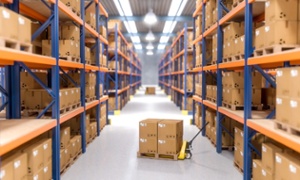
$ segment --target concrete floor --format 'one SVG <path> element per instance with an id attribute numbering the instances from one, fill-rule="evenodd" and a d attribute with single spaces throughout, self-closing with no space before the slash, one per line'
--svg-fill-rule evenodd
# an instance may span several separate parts
<path id="1" fill-rule="evenodd" d="M 223 151 L 222 155 L 217 153 L 207 138 L 200 136 L 193 142 L 193 156 L 191 160 L 177 161 L 137 158 L 138 144 L 138 122 L 143 119 L 150 118 L 183 119 L 185 123 L 184 132 L 184 139 L 189 140 L 197 133 L 198 129 L 194 126 L 189 125 L 191 117 L 181 115 L 179 108 L 164 95 L 162 91 L 158 91 L 156 96 L 152 95 L 145 96 L 143 91 L 139 91 L 121 112 L 120 116 L 111 117 L 112 125 L 106 126 L 100 136 L 93 141 L 87 148 L 87 152 L 80 157 L 62 177 L 63 180 L 97 180 L 101 179 L 118 180 L 163 180 L 170 179 L 174 180 L 191 179 L 214 180 L 242 180 L 242 175 L 233 165 L 233 152 Z"/>

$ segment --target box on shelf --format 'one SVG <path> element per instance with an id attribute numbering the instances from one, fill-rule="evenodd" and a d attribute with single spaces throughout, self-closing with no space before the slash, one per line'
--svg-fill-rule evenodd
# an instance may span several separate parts
<path id="1" fill-rule="evenodd" d="M 24 43 L 29 44 L 31 43 L 31 20 L 30 20 L 27 18 L 21 15 L 18 15 L 18 39 L 20 43 Z M 8 30 L 11 31 L 11 29 Z M 11 24 L 13 24 L 12 22 Z M 7 27 L 6 25 L 5 27 Z"/>
<path id="2" fill-rule="evenodd" d="M 252 179 L 255 180 L 261 180 L 262 178 L 261 173 L 262 175 L 262 161 L 259 159 L 253 159 L 252 168 L 253 166 L 252 171 L 252 176 L 253 174 Z"/>
<path id="3" fill-rule="evenodd" d="M 108 61 L 108 69 L 115 70 L 117 68 L 119 71 L 120 69 L 120 63 L 115 61 L 116 60 L 110 60 L 112 61 Z"/>
<path id="4" fill-rule="evenodd" d="M 120 96 L 118 96 L 118 107 L 116 107 L 115 97 L 113 96 L 112 98 L 110 95 L 108 102 L 109 107 L 108 108 L 109 111 L 120 110 L 121 108 L 120 104 L 121 100 Z"/>
<path id="5" fill-rule="evenodd" d="M 21 89 L 37 89 L 42 88 L 40 84 L 27 72 L 21 71 L 23 72 L 20 72 Z M 46 86 L 47 84 L 47 74 L 42 72 L 35 72 L 34 74 L 38 77 L 40 81 L 44 83 Z"/>
<path id="6" fill-rule="evenodd" d="M 239 169 L 243 170 L 244 158 L 243 150 L 238 147 L 235 147 L 234 156 L 234 161 L 235 167 L 236 165 Z"/>
<path id="7" fill-rule="evenodd" d="M 245 105 L 244 104 L 244 89 L 230 88 L 224 88 L 223 91 L 223 102 L 228 105 L 241 106 Z M 252 105 L 256 106 L 257 105 L 261 105 L 261 89 L 252 89 Z"/>
<path id="8" fill-rule="evenodd" d="M 18 26 L 19 26 L 17 22 L 18 22 L 18 14 L 4 7 L 0 7 L 0 15 L 1 13 L 0 19 L 0 23 L 1 27 L 6 27 L 4 28 L 0 28 L 0 37 L 6 38 L 12 40 L 18 40 L 18 35 L 19 37 L 18 30 Z"/>
<path id="9" fill-rule="evenodd" d="M 33 175 L 37 172 L 42 168 L 43 168 L 44 164 L 44 155 L 43 144 L 39 143 L 35 143 L 31 145 L 21 151 L 27 154 L 28 166 L 28 175 Z"/>
<path id="10" fill-rule="evenodd" d="M 71 40 L 59 40 L 59 56 L 62 57 L 66 58 L 67 57 L 77 58 L 80 53 L 78 44 L 77 45 L 78 47 L 76 47 L 76 42 Z M 48 56 L 52 56 L 51 51 L 51 40 L 42 40 L 42 55 Z"/>
<path id="11" fill-rule="evenodd" d="M 187 91 L 190 91 L 190 93 L 193 89 L 193 75 L 189 74 L 187 75 L 186 76 L 186 87 Z M 185 86 L 185 81 L 183 81 L 183 86 Z"/>
<path id="12" fill-rule="evenodd" d="M 61 24 L 60 30 L 61 28 L 61 39 L 68 40 L 72 40 L 76 42 L 79 42 L 80 40 L 80 31 L 78 27 L 72 24 L 66 23 L 62 25 Z"/>
<path id="13" fill-rule="evenodd" d="M 61 148 L 65 148 L 69 145 L 70 141 L 70 136 L 71 130 L 70 132 L 70 127 L 63 127 L 62 129 L 61 127 L 60 134 L 60 146 Z"/>
<path id="14" fill-rule="evenodd" d="M 48 162 L 47 164 L 45 164 L 43 169 L 44 175 L 43 174 L 44 179 L 48 180 L 52 179 L 52 161 Z"/>
<path id="15" fill-rule="evenodd" d="M 44 167 L 41 167 L 40 169 L 32 174 L 30 174 L 26 177 L 31 180 L 39 179 L 39 177 L 44 177 Z"/>
<path id="16" fill-rule="evenodd" d="M 262 162 L 263 168 L 267 171 L 271 172 L 272 174 L 275 173 L 275 154 L 279 152 L 283 152 L 283 149 L 271 143 L 263 143 L 262 146 Z"/>
<path id="17" fill-rule="evenodd" d="M 85 11 L 85 22 L 89 24 L 91 27 L 95 29 L 96 27 L 96 17 L 95 10 L 95 6 L 92 5 L 88 7 Z M 89 3 L 84 3 L 87 4 Z"/>
<path id="18" fill-rule="evenodd" d="M 299 155 L 297 156 L 292 153 L 286 154 L 288 153 L 276 153 L 275 160 L 276 158 L 275 170 L 276 168 L 275 175 L 276 179 L 282 179 L 295 180 L 299 179 L 300 173 L 300 166 Z"/>
<path id="19" fill-rule="evenodd" d="M 258 27 L 255 31 L 255 43 L 254 45 L 256 49 L 260 49 L 264 48 L 266 44 L 265 39 L 266 32 L 265 29 L 266 27 L 264 26 L 260 26 L 262 27 Z"/>
<path id="20" fill-rule="evenodd" d="M 63 149 L 60 149 L 60 169 L 63 169 L 65 165 L 64 151 Z"/>
<path id="21" fill-rule="evenodd" d="M 289 21 L 295 21 L 299 20 L 298 17 L 298 4 L 299 4 L 297 0 L 288 0 L 284 1 L 276 0 L 267 0 L 265 4 L 265 20 L 268 25 L 270 22 L 286 20 Z"/>
<path id="22" fill-rule="evenodd" d="M 234 137 L 234 141 L 235 147 L 240 148 L 238 149 L 243 149 L 244 145 L 244 134 L 243 129 L 242 129 L 239 127 L 235 127 Z"/>
<path id="23" fill-rule="evenodd" d="M 122 30 L 122 21 L 120 20 L 113 19 L 115 20 L 109 20 L 108 23 L 108 30 L 115 30 L 115 27 L 117 24 L 118 30 Z"/>

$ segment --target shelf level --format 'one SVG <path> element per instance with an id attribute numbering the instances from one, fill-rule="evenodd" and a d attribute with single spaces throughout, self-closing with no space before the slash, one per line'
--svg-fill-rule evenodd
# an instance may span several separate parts
<path id="1" fill-rule="evenodd" d="M 50 130 L 57 125 L 56 120 L 50 119 L 52 120 L 43 120 L 39 119 L 25 120 L 15 120 L 11 119 L 13 120 L 1 120 L 0 123 L 0 156 L 1 156 L 10 151 L 25 143 L 38 136 Z"/>
<path id="2" fill-rule="evenodd" d="M 275 122 L 272 120 L 264 119 L 256 120 L 250 119 L 248 120 L 247 121 L 247 126 L 279 142 L 292 149 L 300 153 L 300 137 L 298 136 L 292 135 L 287 133 L 287 132 L 273 128 L 275 127 L 274 124 Z"/>

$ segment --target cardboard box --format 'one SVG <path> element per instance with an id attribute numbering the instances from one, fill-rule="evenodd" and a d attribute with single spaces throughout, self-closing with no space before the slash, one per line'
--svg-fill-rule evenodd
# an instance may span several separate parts
<path id="1" fill-rule="evenodd" d="M 153 138 L 157 138 L 158 134 L 158 123 L 162 120 L 156 119 L 145 119 L 147 120 L 140 121 L 139 124 L 139 137 L 142 138 L 147 138 L 145 137 L 150 138 L 150 137 Z"/>
<path id="2" fill-rule="evenodd" d="M 139 152 L 142 153 L 156 153 L 158 152 L 157 141 L 157 137 L 151 137 L 147 138 L 139 138 Z"/>
<path id="3" fill-rule="evenodd" d="M 18 22 L 18 14 L 6 8 L 2 7 L 0 7 L 0 15 L 1 13 L 0 20 L 0 26 L 6 28 L 0 28 L 0 37 L 10 38 L 11 39 L 18 40 L 19 35 L 18 32 L 18 26 L 19 26 L 17 22 Z"/>
<path id="4" fill-rule="evenodd" d="M 85 46 L 85 57 L 86 61 L 89 61 L 85 63 L 90 64 L 91 64 L 91 52 L 90 48 Z"/>
<path id="5" fill-rule="evenodd" d="M 173 139 L 158 139 L 158 154 L 169 155 L 174 155 L 178 153 L 179 152 L 182 145 L 182 140 L 181 140 L 177 138 Z"/>
<path id="6" fill-rule="evenodd" d="M 21 15 L 18 15 L 18 38 L 19 42 L 24 43 L 31 44 L 31 20 L 30 20 L 27 18 Z M 11 31 L 11 29 L 8 30 Z M 13 24 L 12 22 L 11 24 Z"/>
<path id="7" fill-rule="evenodd" d="M 43 168 L 44 174 L 44 179 L 47 180 L 52 180 L 52 161 L 49 161 L 48 163 L 44 165 L 44 170 Z"/>
<path id="8" fill-rule="evenodd" d="M 1 166 L 0 173 L 1 180 L 12 180 L 14 177 L 14 168 L 13 161 L 12 161 L 8 159 L 9 160 L 4 160 L 1 162 Z"/>
<path id="9" fill-rule="evenodd" d="M 44 165 L 51 161 L 52 161 L 52 140 L 50 137 L 49 139 L 45 139 L 41 141 L 43 148 L 44 160 L 43 158 Z"/>
<path id="10" fill-rule="evenodd" d="M 43 168 L 44 164 L 44 153 L 43 144 L 41 143 L 36 143 L 26 148 L 21 152 L 23 152 L 27 154 L 28 166 L 28 175 L 33 175 L 37 172 L 42 168 Z"/>
<path id="11" fill-rule="evenodd" d="M 70 149 L 69 151 L 70 147 L 69 146 L 71 145 L 69 145 L 65 148 L 64 149 L 63 155 L 64 157 L 65 165 L 67 165 L 70 161 Z"/>
<path id="12" fill-rule="evenodd" d="M 263 143 L 262 146 L 262 161 L 263 167 L 265 170 L 270 172 L 273 173 L 275 172 L 275 154 L 279 152 L 281 152 L 284 150 L 279 147 L 271 143 Z"/>
<path id="13" fill-rule="evenodd" d="M 298 20 L 298 1 L 296 0 L 288 0 L 284 1 L 276 0 L 267 0 L 265 4 L 265 20 L 268 25 L 270 22 L 279 21 L 283 20 L 294 21 Z"/>
<path id="14" fill-rule="evenodd" d="M 64 149 L 60 149 L 60 169 L 63 169 L 65 166 L 65 162 Z"/>
<path id="15" fill-rule="evenodd" d="M 284 123 L 290 124 L 291 123 L 290 118 L 291 112 L 290 103 L 290 99 L 285 97 L 277 97 L 276 100 L 276 120 L 280 121 Z"/>
<path id="16" fill-rule="evenodd" d="M 299 22 L 297 21 L 276 21 L 269 24 L 266 24 L 265 29 L 265 37 L 264 35 L 265 46 L 268 47 L 274 45 L 297 45 L 298 43 L 298 28 Z M 288 36 L 285 35 L 288 34 Z"/>
<path id="17" fill-rule="evenodd" d="M 233 88 L 244 88 L 244 73 L 242 72 L 228 72 L 224 73 L 224 76 L 222 80 L 222 83 L 224 87 Z M 261 74 L 257 72 L 252 72 L 252 88 L 261 88 L 262 81 L 262 77 L 263 78 Z"/>
<path id="18" fill-rule="evenodd" d="M 262 178 L 262 161 L 259 159 L 253 159 L 252 168 L 252 180 L 261 180 Z"/>
<path id="19" fill-rule="evenodd" d="M 72 24 L 64 24 L 62 25 L 61 26 L 61 38 L 65 40 L 73 40 L 75 42 L 79 42 L 80 40 L 80 29 L 76 26 Z"/>
<path id="20" fill-rule="evenodd" d="M 18 179 L 22 180 L 27 179 L 28 169 L 28 165 L 27 155 L 26 153 L 22 153 L 16 152 L 16 153 L 9 155 L 6 157 L 2 157 L 0 172 L 0 178 L 3 179 L 7 179 L 11 177 L 11 179 Z"/>
<path id="21" fill-rule="evenodd" d="M 299 155 L 295 155 L 292 153 L 286 154 L 288 153 L 276 153 L 275 160 L 276 158 L 275 170 L 276 168 L 275 175 L 276 179 L 280 179 L 295 180 L 299 179 L 300 175 L 300 166 Z"/>
<path id="22" fill-rule="evenodd" d="M 274 180 L 273 173 L 263 168 L 262 167 L 261 174 L 261 178 L 265 180 Z"/>
<path id="23" fill-rule="evenodd" d="M 109 20 L 108 23 L 108 30 L 115 30 L 115 26 L 117 25 L 118 29 L 121 30 L 122 28 L 122 21 L 120 20 L 112 19 L 114 20 Z"/>
<path id="24" fill-rule="evenodd" d="M 222 90 L 226 91 L 225 92 L 224 94 L 223 92 L 224 102 L 230 105 L 241 106 L 245 105 L 244 104 L 244 89 L 228 88 Z M 261 105 L 261 89 L 252 89 L 252 105 L 256 106 L 257 105 Z"/>
<path id="25" fill-rule="evenodd" d="M 234 157 L 234 161 L 235 165 L 239 167 L 239 168 L 243 170 L 244 159 L 243 154 L 243 150 L 238 147 L 235 146 Z"/>
<path id="26" fill-rule="evenodd" d="M 27 72 L 22 71 L 21 73 L 20 71 L 20 77 L 21 85 L 20 83 L 21 89 L 38 89 L 42 88 L 38 82 Z M 46 85 L 47 85 L 47 75 L 46 73 L 38 72 L 33 73 Z"/>
<path id="27" fill-rule="evenodd" d="M 44 167 L 41 167 L 40 169 L 32 174 L 28 174 L 28 175 L 27 179 L 30 180 L 37 180 L 44 179 Z"/>
<path id="28" fill-rule="evenodd" d="M 65 148 L 69 145 L 70 141 L 70 127 L 63 127 L 62 129 L 61 127 L 60 134 L 60 144 L 61 148 Z"/>
<path id="29" fill-rule="evenodd" d="M 265 26 L 262 26 L 258 28 L 255 31 L 255 42 L 254 47 L 255 45 L 256 50 L 264 48 L 266 44 L 265 39 L 266 32 L 265 31 Z"/>
<path id="30" fill-rule="evenodd" d="M 114 61 L 116 60 L 110 60 L 112 61 L 108 61 L 108 69 L 113 69 L 111 70 L 120 69 L 120 65 L 119 62 Z"/>
<path id="31" fill-rule="evenodd" d="M 242 129 L 239 127 L 235 127 L 234 139 L 234 143 L 235 147 L 240 148 L 238 149 L 243 149 L 244 145 L 244 139 L 243 135 L 244 137 L 243 129 Z"/>
<path id="32" fill-rule="evenodd" d="M 64 58 L 68 57 L 72 57 L 76 58 L 80 56 L 80 51 L 78 51 L 79 46 L 78 42 L 76 42 L 72 40 L 59 40 L 59 57 L 63 57 Z M 42 40 L 42 55 L 48 56 L 52 56 L 51 49 L 51 40 Z"/>
<path id="33" fill-rule="evenodd" d="M 77 144 L 78 146 L 77 141 L 77 136 L 75 136 L 71 138 L 70 141 L 70 156 L 71 158 L 75 157 L 76 154 L 77 156 L 78 150 Z"/>
<path id="34" fill-rule="evenodd" d="M 91 27 L 95 29 L 96 27 L 96 17 L 95 10 L 95 6 L 89 6 L 85 11 L 85 22 L 88 23 Z"/>
<path id="35" fill-rule="evenodd" d="M 188 91 L 192 91 L 193 89 L 193 75 L 189 74 L 187 75 L 186 76 L 186 88 Z M 184 87 L 185 85 L 184 80 L 183 82 Z"/>
<path id="36" fill-rule="evenodd" d="M 154 87 L 146 87 L 146 89 L 145 94 L 150 95 L 154 95 L 156 90 L 156 88 Z"/>

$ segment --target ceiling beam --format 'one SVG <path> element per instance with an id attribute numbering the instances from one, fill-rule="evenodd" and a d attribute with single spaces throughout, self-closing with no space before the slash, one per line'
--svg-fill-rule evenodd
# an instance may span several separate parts
<path id="1" fill-rule="evenodd" d="M 147 32 L 131 33 L 127 33 L 123 32 L 123 35 L 126 37 L 135 36 L 144 37 L 149 33 Z M 160 38 L 162 36 L 169 36 L 173 37 L 171 36 L 176 36 L 176 33 L 153 33 L 156 38 Z"/>
<path id="2" fill-rule="evenodd" d="M 193 17 L 191 16 L 157 16 L 158 21 L 174 21 L 174 20 L 178 22 L 185 22 L 189 21 L 191 22 L 193 21 Z M 144 20 L 144 16 L 125 16 L 127 17 L 123 16 L 109 16 L 109 19 L 118 19 L 124 21 L 142 21 Z"/>

